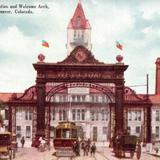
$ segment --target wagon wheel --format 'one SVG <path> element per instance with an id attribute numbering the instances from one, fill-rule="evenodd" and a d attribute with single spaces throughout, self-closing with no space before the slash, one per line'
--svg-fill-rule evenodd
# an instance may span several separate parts
<path id="1" fill-rule="evenodd" d="M 123 155 L 123 151 L 121 147 L 119 149 L 119 157 L 121 158 Z"/>
<path id="2" fill-rule="evenodd" d="M 133 158 L 134 156 L 134 151 L 131 151 L 130 153 L 130 157 Z"/>
<path id="3" fill-rule="evenodd" d="M 118 150 L 115 146 L 114 153 L 115 151 L 115 156 L 118 157 Z"/>
<path id="4" fill-rule="evenodd" d="M 121 158 L 123 154 L 123 151 L 121 146 L 118 146 L 117 149 L 117 157 Z"/>
<path id="5" fill-rule="evenodd" d="M 141 148 L 140 143 L 137 147 L 137 159 L 139 160 L 141 156 Z"/>

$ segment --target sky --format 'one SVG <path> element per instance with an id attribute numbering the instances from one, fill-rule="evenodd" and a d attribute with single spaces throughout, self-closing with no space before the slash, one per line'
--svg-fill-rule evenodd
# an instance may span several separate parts
<path id="1" fill-rule="evenodd" d="M 0 0 L 0 11 L 9 10 L 13 14 L 0 12 L 0 92 L 22 92 L 31 86 L 35 84 L 36 74 L 32 64 L 38 61 L 37 56 L 42 52 L 45 56 L 45 62 L 54 62 L 62 61 L 67 55 L 67 50 L 65 46 L 67 41 L 67 25 L 72 17 L 79 0 Z M 151 94 L 155 92 L 155 61 L 160 55 L 160 0 L 142 0 L 144 1 L 136 0 L 81 0 L 85 15 L 89 21 L 92 28 L 92 33 L 91 37 L 92 45 L 92 53 L 96 59 L 105 63 L 116 63 L 116 55 L 120 54 L 124 57 L 123 62 L 129 66 L 125 73 L 125 85 L 130 86 L 138 93 L 146 93 L 146 81 L 146 75 L 149 74 L 149 93 Z M 32 5 L 47 5 L 49 8 L 41 8 L 31 9 L 33 13 L 31 14 L 15 14 L 15 8 L 4 8 L 4 6 L 17 5 L 15 4 Z M 48 41 L 50 45 L 48 49 L 41 46 L 42 39 Z M 115 43 L 118 40 L 123 46 L 123 51 L 117 49 Z M 143 85 L 138 87 L 132 87 L 136 85 Z"/>

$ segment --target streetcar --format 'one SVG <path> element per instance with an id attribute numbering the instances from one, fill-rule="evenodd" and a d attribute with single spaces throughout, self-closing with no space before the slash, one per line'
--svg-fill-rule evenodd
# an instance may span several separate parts
<path id="1" fill-rule="evenodd" d="M 58 157 L 74 157 L 75 155 L 75 154 L 73 150 L 73 146 L 75 142 L 76 144 L 77 136 L 77 128 L 74 122 L 59 122 L 58 126 L 56 128 L 55 133 L 55 137 L 53 141 L 54 147 L 56 151 L 55 154 Z"/>

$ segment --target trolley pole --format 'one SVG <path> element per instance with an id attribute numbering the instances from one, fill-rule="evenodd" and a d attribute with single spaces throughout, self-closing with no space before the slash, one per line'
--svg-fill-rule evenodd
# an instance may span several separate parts
<path id="1" fill-rule="evenodd" d="M 147 135 L 146 139 L 147 143 L 147 150 L 150 151 L 152 150 L 151 137 L 151 105 L 149 99 L 149 76 L 148 73 L 146 78 L 147 82 L 147 84 L 146 93 L 147 91 L 146 95 L 147 93 L 146 97 L 147 95 L 146 100 L 147 114 L 147 121 L 146 119 L 147 123 Z"/>

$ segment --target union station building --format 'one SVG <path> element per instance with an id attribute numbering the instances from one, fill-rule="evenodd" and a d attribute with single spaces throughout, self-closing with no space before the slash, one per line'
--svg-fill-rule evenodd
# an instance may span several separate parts
<path id="1" fill-rule="evenodd" d="M 160 58 L 157 58 L 156 63 L 156 79 L 155 94 L 136 94 L 136 92 L 130 88 L 125 86 L 124 72 L 127 72 L 128 65 L 124 64 L 121 56 L 116 56 L 116 63 L 106 63 L 98 61 L 94 56 L 91 50 L 92 49 L 91 38 L 91 27 L 89 22 L 86 18 L 81 3 L 79 2 L 71 19 L 69 22 L 67 29 L 67 57 L 62 61 L 55 63 L 49 63 L 45 62 L 45 57 L 41 53 L 38 57 L 38 62 L 33 64 L 33 67 L 37 73 L 35 85 L 31 86 L 30 88 L 26 89 L 24 93 L 0 93 L 0 100 L 4 102 L 6 106 L 4 123 L 6 130 L 16 133 L 18 138 L 24 137 L 31 141 L 37 133 L 42 133 L 49 137 L 54 138 L 54 134 L 55 128 L 60 121 L 70 121 L 75 122 L 78 128 L 79 137 L 93 140 L 102 145 L 118 132 L 123 131 L 127 129 L 131 134 L 136 135 L 141 138 L 142 141 L 147 142 L 156 141 L 160 140 Z"/>

